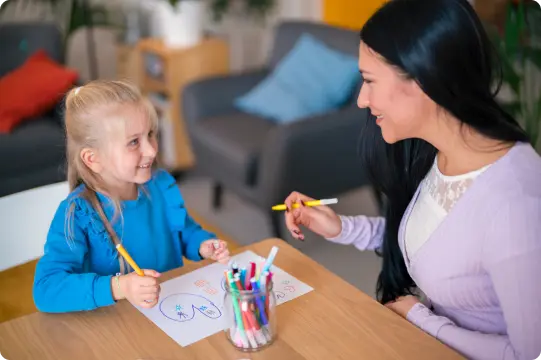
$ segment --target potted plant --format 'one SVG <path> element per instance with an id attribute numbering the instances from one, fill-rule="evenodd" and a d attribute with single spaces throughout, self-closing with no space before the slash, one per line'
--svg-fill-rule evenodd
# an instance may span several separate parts
<path id="1" fill-rule="evenodd" d="M 157 14 L 162 27 L 162 34 L 164 42 L 168 47 L 187 47 L 192 46 L 201 41 L 203 34 L 204 13 L 205 11 L 204 2 L 200 0 L 169 0 L 165 1 L 160 1 L 157 5 Z"/>
<path id="2" fill-rule="evenodd" d="M 541 7 L 532 0 L 514 0 L 508 2 L 507 7 L 506 20 L 503 28 L 489 27 L 499 57 L 502 65 L 504 83 L 509 91 L 509 95 L 505 99 L 500 95 L 500 99 L 506 110 L 518 120 L 530 137 L 533 146 L 541 153 L 541 85 L 541 35 Z"/>
<path id="3" fill-rule="evenodd" d="M 194 45 L 200 41 L 204 33 L 205 8 L 207 1 L 201 0 L 161 0 L 156 5 L 156 15 L 161 28 L 161 33 L 165 44 L 170 47 L 186 47 Z M 226 13 L 233 9 L 237 10 L 240 8 L 244 12 L 257 17 L 263 18 L 270 9 L 274 6 L 275 0 L 208 0 L 209 6 L 212 13 L 212 18 L 217 22 L 221 21 Z"/>

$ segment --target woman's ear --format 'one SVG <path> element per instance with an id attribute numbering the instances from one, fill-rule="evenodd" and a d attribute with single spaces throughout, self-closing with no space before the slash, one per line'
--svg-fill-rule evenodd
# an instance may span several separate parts
<path id="1" fill-rule="evenodd" d="M 97 152 L 93 149 L 89 148 L 85 148 L 81 150 L 80 156 L 84 164 L 95 173 L 99 173 L 103 169 L 102 168 Z"/>

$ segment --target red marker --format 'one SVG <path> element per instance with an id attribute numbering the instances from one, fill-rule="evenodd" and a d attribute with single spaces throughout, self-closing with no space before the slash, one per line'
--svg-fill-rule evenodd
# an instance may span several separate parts
<path id="1" fill-rule="evenodd" d="M 254 278 L 256 273 L 256 265 L 254 262 L 250 262 L 250 273 L 248 277 L 248 283 L 247 290 L 252 290 L 252 287 L 250 282 L 249 279 Z"/>

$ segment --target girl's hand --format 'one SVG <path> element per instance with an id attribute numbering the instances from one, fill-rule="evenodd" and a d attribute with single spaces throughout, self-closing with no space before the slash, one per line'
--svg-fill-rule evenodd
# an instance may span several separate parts
<path id="1" fill-rule="evenodd" d="M 285 203 L 289 210 L 285 212 L 286 225 L 294 238 L 304 240 L 304 236 L 300 230 L 299 225 L 303 225 L 315 233 L 326 238 L 330 238 L 338 236 L 342 230 L 342 226 L 341 221 L 337 214 L 329 207 L 324 205 L 313 207 L 304 206 L 303 202 L 315 200 L 307 196 L 297 192 L 293 192 L 286 198 Z M 299 203 L 301 206 L 295 209 L 292 207 L 294 203 Z"/>
<path id="2" fill-rule="evenodd" d="M 120 287 L 120 292 L 117 286 L 114 277 L 112 279 L 113 296 L 115 300 L 125 298 L 133 304 L 145 308 L 151 308 L 157 304 L 161 288 L 157 279 L 161 274 L 153 270 L 144 269 L 144 276 L 140 276 L 133 272 L 129 274 L 119 276 L 118 280 Z"/>
<path id="3" fill-rule="evenodd" d="M 406 318 L 408 313 L 416 304 L 421 302 L 416 297 L 411 295 L 400 297 L 395 300 L 395 301 L 385 304 L 385 306 L 404 318 Z"/>
<path id="4" fill-rule="evenodd" d="M 219 262 L 223 264 L 227 264 L 230 259 L 230 254 L 227 246 L 227 242 L 222 240 L 214 239 L 210 239 L 212 240 L 207 240 L 202 243 L 199 250 L 200 255 L 205 259 L 210 259 Z"/>

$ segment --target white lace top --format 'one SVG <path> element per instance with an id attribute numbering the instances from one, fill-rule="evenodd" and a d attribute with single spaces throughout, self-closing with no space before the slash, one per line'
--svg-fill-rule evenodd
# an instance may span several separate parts
<path id="1" fill-rule="evenodd" d="M 419 195 L 408 220 L 405 231 L 405 242 L 407 255 L 411 259 L 415 254 L 428 239 L 448 213 L 477 177 L 491 165 L 488 165 L 478 170 L 461 175 L 455 176 L 447 176 L 441 173 L 438 167 L 436 158 L 431 169 L 421 184 L 421 187 Z"/>

